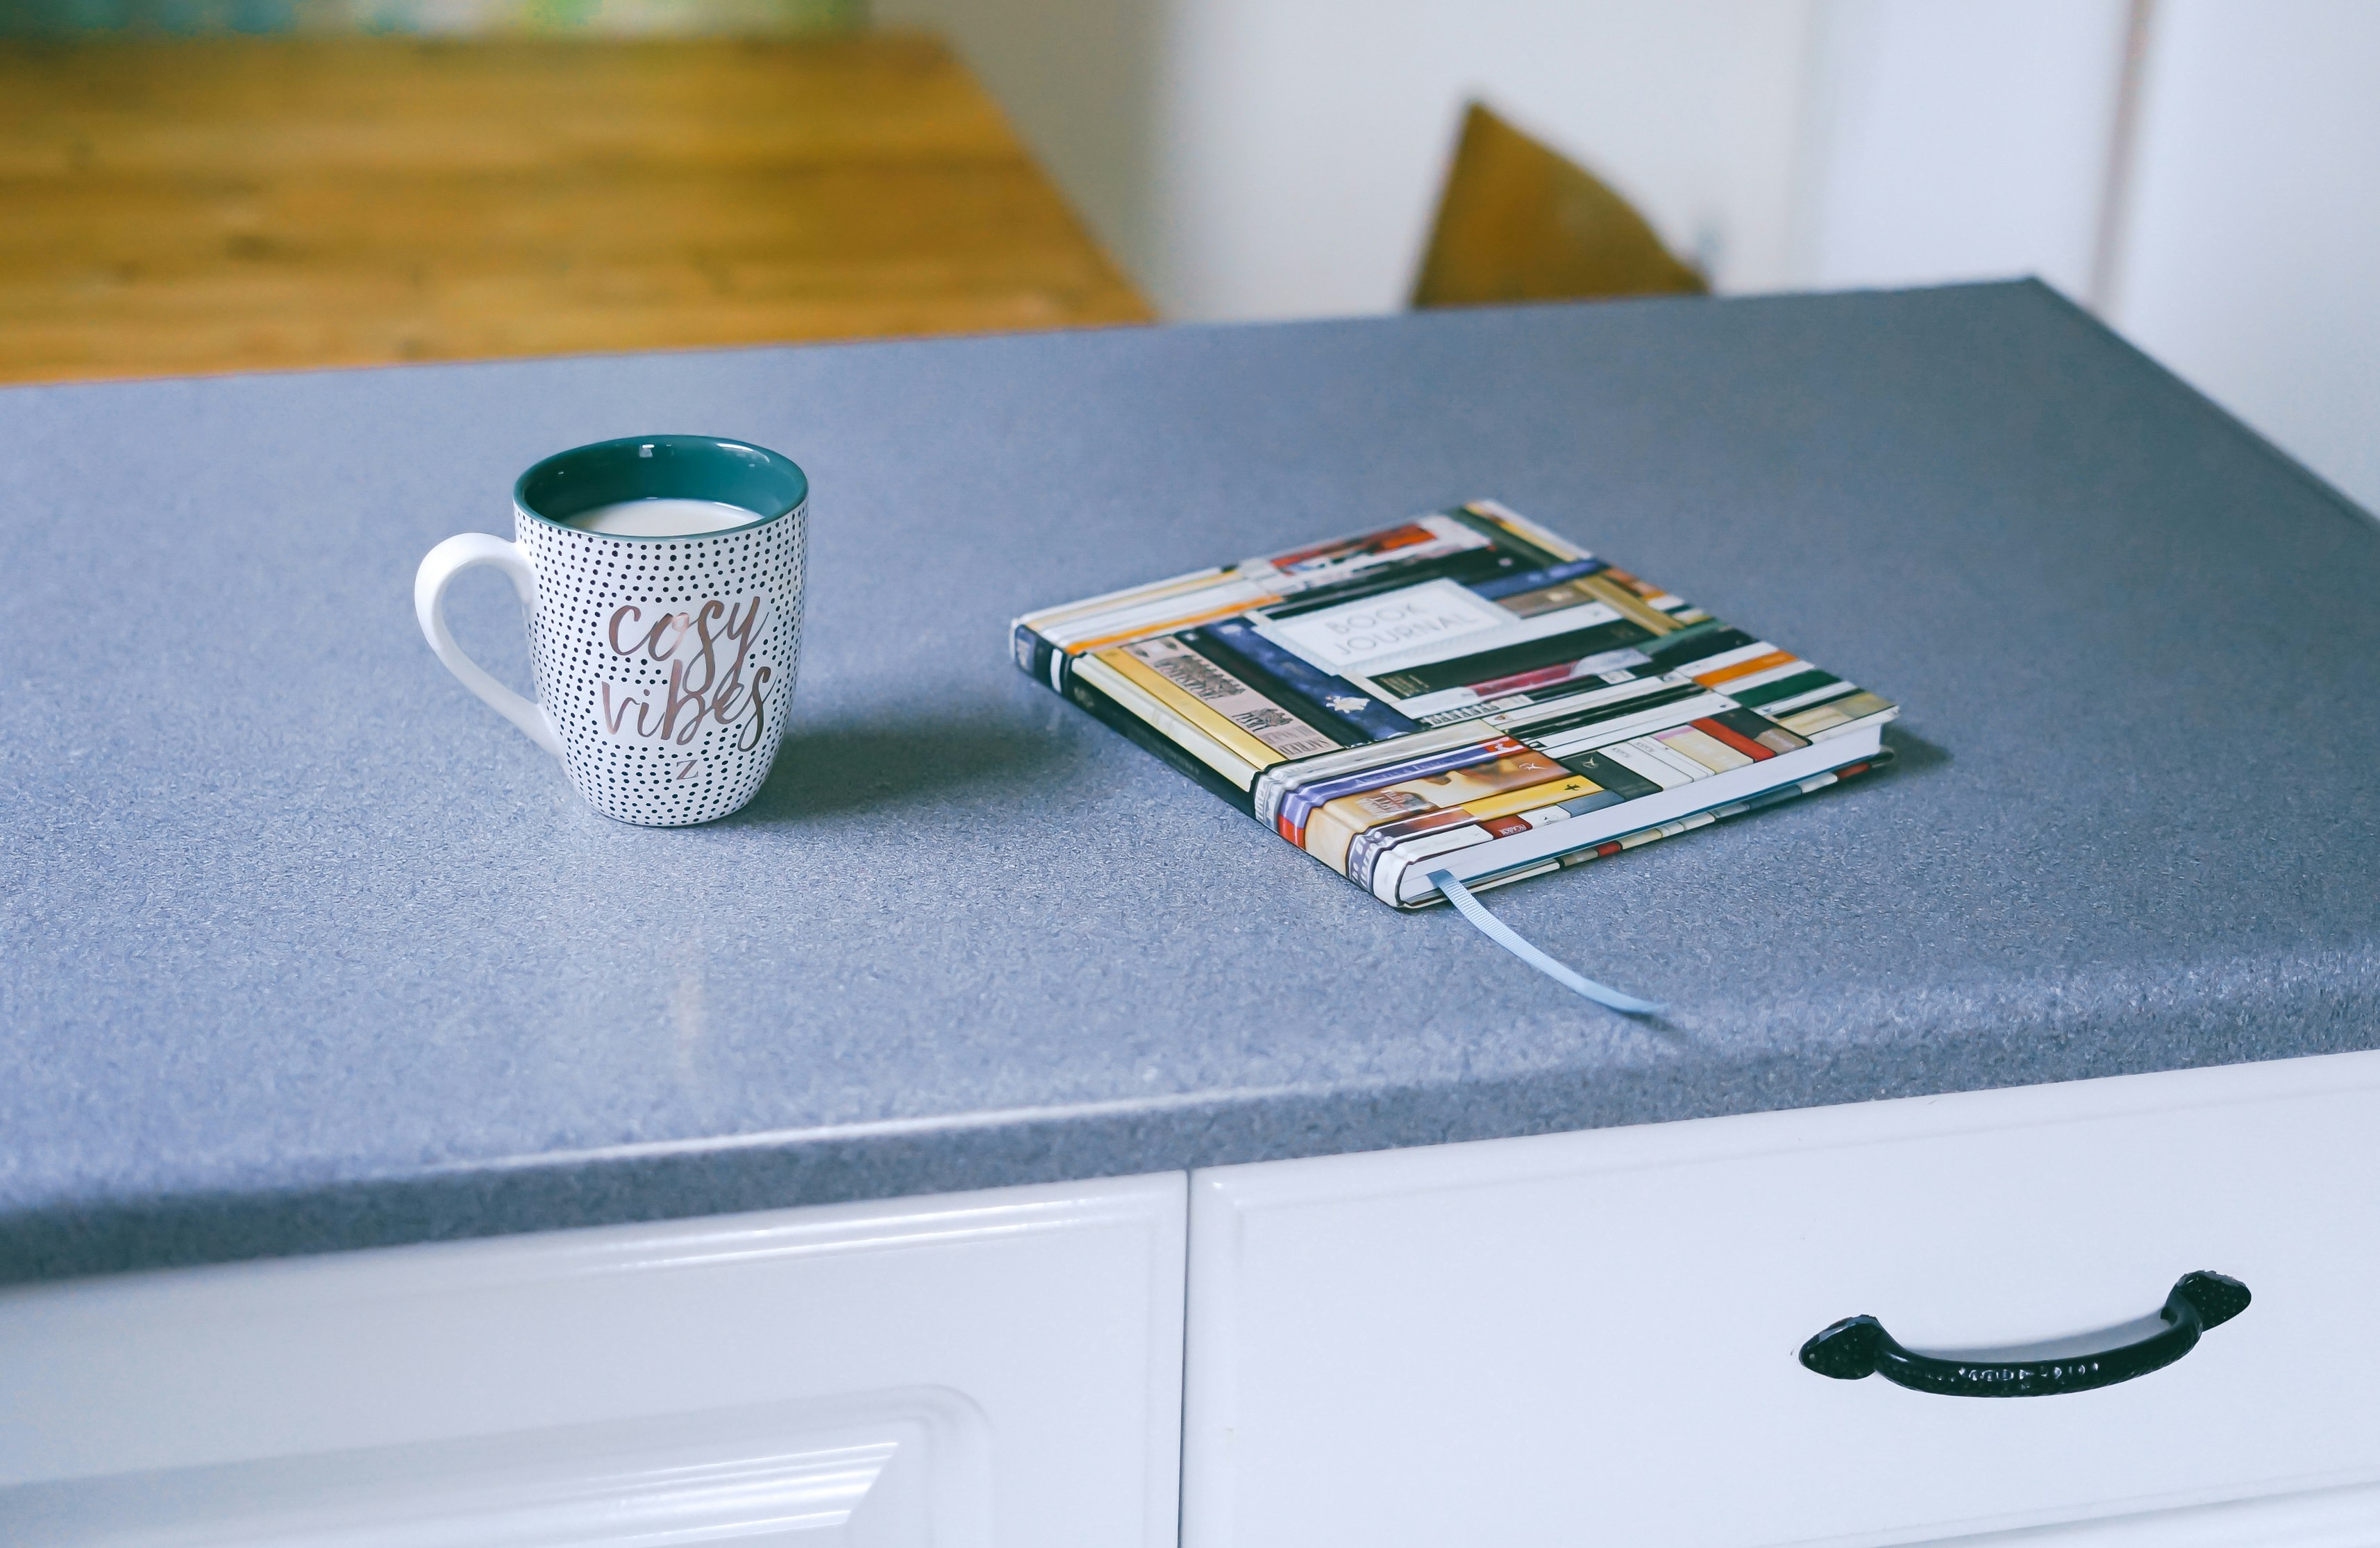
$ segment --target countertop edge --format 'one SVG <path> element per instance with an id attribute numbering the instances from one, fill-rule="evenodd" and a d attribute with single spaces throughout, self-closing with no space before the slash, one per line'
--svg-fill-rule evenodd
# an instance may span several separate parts
<path id="1" fill-rule="evenodd" d="M 2173 1027 L 2175 1058 L 2116 1057 L 2086 1039 L 2025 1046 L 2022 1074 L 1974 1080 L 1968 1039 L 1930 1046 L 1846 1043 L 1822 1058 L 1779 1054 L 1738 1063 L 1719 1083 L 1710 1071 L 1649 1064 L 1621 1070 L 1315 1093 L 1275 1091 L 1038 1109 L 557 1153 L 277 1189 L 221 1191 L 43 1206 L 0 1215 L 0 1287 L 257 1260 L 1151 1173 L 1791 1110 L 2380 1049 L 2380 1006 L 2357 1005 L 2285 1032 Z"/>

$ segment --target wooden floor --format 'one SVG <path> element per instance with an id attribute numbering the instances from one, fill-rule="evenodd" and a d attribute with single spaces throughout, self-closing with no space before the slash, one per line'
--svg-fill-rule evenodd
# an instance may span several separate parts
<path id="1" fill-rule="evenodd" d="M 225 39 L 157 43 L 0 44 L 0 381 L 121 376 L 1045 327 L 1147 320 L 1149 309 L 1095 247 L 978 85 L 934 39 L 880 34 L 805 42 Z"/>

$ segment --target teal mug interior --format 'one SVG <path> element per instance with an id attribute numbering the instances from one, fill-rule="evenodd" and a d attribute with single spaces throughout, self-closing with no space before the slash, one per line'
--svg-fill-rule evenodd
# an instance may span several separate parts
<path id="1" fill-rule="evenodd" d="M 651 498 L 704 500 L 732 505 L 753 513 L 754 523 L 723 531 L 740 531 L 772 521 L 802 506 L 808 493 L 808 478 L 798 466 L 778 453 L 742 441 L 706 436 L 664 435 L 625 438 L 583 445 L 543 459 L 523 473 L 513 489 L 516 504 L 528 515 L 557 525 L 597 506 Z M 628 541 L 663 540 L 631 537 Z"/>

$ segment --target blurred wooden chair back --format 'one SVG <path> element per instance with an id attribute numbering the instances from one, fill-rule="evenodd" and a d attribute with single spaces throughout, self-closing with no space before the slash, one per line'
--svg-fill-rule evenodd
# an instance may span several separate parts
<path id="1" fill-rule="evenodd" d="M 1669 252 L 1649 224 L 1627 201 L 1586 170 L 1510 126 L 1476 102 L 1470 104 L 1413 299 L 1415 308 L 1707 291 L 1706 279 Z"/>

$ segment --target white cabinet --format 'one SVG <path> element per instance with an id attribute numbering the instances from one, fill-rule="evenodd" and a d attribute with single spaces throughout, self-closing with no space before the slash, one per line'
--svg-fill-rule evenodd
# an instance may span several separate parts
<path id="1" fill-rule="evenodd" d="M 1998 1092 L 993 1191 L 335 1255 L 0 1289 L 0 1544 L 135 1548 L 644 1548 L 698 1543 L 870 1548 L 1245 1548 L 1468 1543 L 1717 1548 L 1937 1542 L 2000 1532 L 2081 1548 L 2368 1548 L 2380 1543 L 2380 1052 Z M 2203 1268 L 2243 1279 L 2255 1300 L 2170 1367 L 2118 1385 L 2057 1397 L 1977 1401 L 1815 1374 L 1795 1358 L 1805 1339 L 1842 1317 L 1867 1312 L 1921 1351 L 2039 1345 L 2143 1319 L 2181 1275 Z"/>
<path id="2" fill-rule="evenodd" d="M 1170 1544 L 1176 1526 L 1184 1177 L 1172 1175 L 395 1249 L 0 1290 L 0 1542 L 346 1548 L 505 1548 L 697 1543 L 1038 1548 Z"/>
<path id="3" fill-rule="evenodd" d="M 2035 1527 L 2042 1541 L 2174 1544 L 2380 1543 L 2380 1053 L 1210 1170 L 1194 1175 L 1184 1452 L 1184 1548 L 1479 1543 L 1746 1548 L 1755 1544 L 1904 1542 Z M 2255 1301 L 2174 1365 L 2119 1385 L 2052 1397 L 1979 1400 L 1815 1375 L 1795 1358 L 1803 1340 L 1842 1317 L 1870 1312 L 1912 1348 L 1969 1351 L 2105 1330 L 2155 1312 L 2180 1275 L 2204 1268 L 2243 1279 Z"/>

